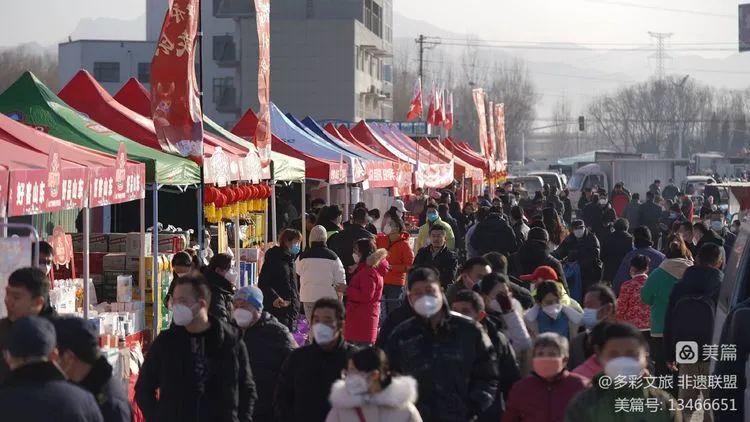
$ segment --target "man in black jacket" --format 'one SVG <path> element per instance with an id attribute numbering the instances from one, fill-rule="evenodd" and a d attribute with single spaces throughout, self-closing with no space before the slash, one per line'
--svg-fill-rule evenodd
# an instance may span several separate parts
<path id="1" fill-rule="evenodd" d="M 507 256 L 517 251 L 519 246 L 519 243 L 513 230 L 507 222 L 501 218 L 500 210 L 493 207 L 490 213 L 486 219 L 478 224 L 470 241 L 472 247 L 481 255 L 494 251 L 499 252 Z"/>
<path id="2" fill-rule="evenodd" d="M 511 346 L 507 338 L 493 322 L 489 319 L 485 310 L 485 302 L 477 292 L 465 290 L 458 293 L 451 303 L 451 309 L 479 323 L 490 339 L 497 354 L 499 381 L 495 400 L 491 407 L 482 413 L 479 418 L 478 422 L 496 422 L 501 419 L 505 409 L 505 402 L 513 384 L 520 379 L 520 371 Z"/>
<path id="3" fill-rule="evenodd" d="M 328 398 L 334 382 L 341 378 L 343 370 L 347 368 L 347 357 L 355 350 L 354 346 L 346 342 L 343 338 L 344 308 L 338 300 L 333 298 L 322 298 L 315 303 L 312 313 L 311 330 L 315 342 L 293 351 L 283 364 L 277 383 L 274 406 L 279 422 L 324 421 L 330 409 Z"/>
<path id="4" fill-rule="evenodd" d="M 3 421 L 16 421 L 39 422 L 44 421 L 67 422 L 104 422 L 102 415 L 92 394 L 67 381 L 57 365 L 51 361 L 56 355 L 56 336 L 54 326 L 47 319 L 34 316 L 18 319 L 9 333 L 7 349 L 4 353 L 11 370 L 0 390 L 0 407 Z"/>
<path id="5" fill-rule="evenodd" d="M 375 240 L 375 236 L 366 229 L 368 221 L 367 208 L 356 208 L 352 214 L 351 224 L 347 225 L 344 230 L 329 238 L 328 243 L 328 247 L 334 251 L 338 256 L 347 272 L 347 281 L 349 281 L 353 275 L 350 270 L 356 264 L 352 256 L 354 245 L 357 240 L 366 238 Z"/>
<path id="6" fill-rule="evenodd" d="M 481 414 L 491 406 L 495 398 L 498 381 L 496 353 L 489 338 L 477 323 L 469 319 L 450 312 L 438 281 L 433 277 L 418 282 L 411 277 L 408 281 L 408 298 L 417 315 L 399 325 L 391 335 L 386 345 L 391 371 L 414 377 L 418 383 L 418 396 L 417 407 L 424 421 L 468 421 Z"/>
<path id="7" fill-rule="evenodd" d="M 446 234 L 444 226 L 440 225 L 433 225 L 429 231 L 431 244 L 420 249 L 415 257 L 413 267 L 431 267 L 436 269 L 439 273 L 441 284 L 445 290 L 455 279 L 458 266 L 458 259 L 456 253 L 448 248 L 446 242 Z"/>
<path id="8" fill-rule="evenodd" d="M 44 271 L 38 268 L 27 267 L 16 270 L 9 276 L 6 291 L 5 302 L 7 309 L 7 317 L 0 319 L 0 357 L 7 346 L 10 332 L 15 321 L 28 316 L 41 316 L 51 319 L 57 316 L 55 310 L 49 306 L 49 298 L 50 282 Z M 4 380 L 10 370 L 5 360 L 0 358 L 0 384 Z"/>
<path id="9" fill-rule="evenodd" d="M 448 303 L 451 304 L 459 292 L 465 290 L 474 291 L 475 287 L 482 279 L 486 275 L 491 273 L 492 269 L 489 261 L 483 257 L 476 257 L 466 260 L 462 266 L 459 278 L 448 287 L 445 292 Z"/>
<path id="10" fill-rule="evenodd" d="M 173 298 L 173 326 L 159 334 L 148 351 L 135 387 L 135 398 L 147 421 L 171 422 L 224 420 L 229 421 L 251 421 L 257 396 L 246 348 L 237 328 L 209 315 L 210 291 L 203 276 L 185 276 L 176 281 Z"/>
<path id="11" fill-rule="evenodd" d="M 583 208 L 582 213 L 583 220 L 586 226 L 590 230 L 597 230 L 602 224 L 604 211 L 603 206 L 600 202 L 600 195 L 595 193 L 591 198 L 591 202 Z M 603 201 L 607 201 L 605 197 Z"/>
<path id="12" fill-rule="evenodd" d="M 571 262 L 577 262 L 580 268 L 582 284 L 581 291 L 586 292 L 592 285 L 601 281 L 602 271 L 602 263 L 600 259 L 600 245 L 599 241 L 595 235 L 585 227 L 583 221 L 579 220 L 575 220 L 572 224 L 573 233 L 567 236 L 560 246 L 555 250 L 554 254 L 557 258 Z"/>
<path id="13" fill-rule="evenodd" d="M 377 337 L 376 345 L 382 349 L 384 349 L 392 333 L 398 325 L 411 318 L 417 316 L 407 297 L 405 295 L 399 307 L 389 313 L 381 326 Z M 407 275 L 407 282 L 414 282 L 421 281 L 433 278 L 438 280 L 438 275 L 432 268 L 422 267 L 413 267 Z"/>
<path id="14" fill-rule="evenodd" d="M 603 280 L 612 282 L 625 255 L 634 249 L 634 240 L 632 235 L 628 233 L 629 229 L 628 219 L 620 218 L 614 222 L 613 226 L 614 230 L 605 240 L 602 240 L 601 249 L 601 259 L 603 262 Z"/>
<path id="15" fill-rule="evenodd" d="M 662 214 L 662 208 L 654 202 L 655 200 L 655 196 L 653 192 L 649 191 L 646 195 L 647 201 L 640 205 L 638 213 L 638 226 L 647 226 L 654 236 L 653 240 L 655 247 L 658 247 L 661 230 L 660 230 L 659 225 Z M 631 220 L 631 226 L 633 223 Z"/>
<path id="16" fill-rule="evenodd" d="M 520 248 L 518 252 L 511 255 L 508 260 L 509 272 L 514 278 L 519 278 L 524 275 L 533 273 L 535 269 L 541 266 L 548 266 L 554 269 L 558 277 L 557 280 L 565 286 L 566 291 L 570 292 L 561 262 L 549 253 L 548 248 L 549 237 L 548 233 L 545 229 L 538 227 L 534 227 L 529 232 L 527 242 Z M 523 283 L 522 287 L 529 289 L 528 283 Z"/>
<path id="17" fill-rule="evenodd" d="M 57 337 L 57 345 L 59 353 L 58 364 L 65 374 L 68 380 L 90 392 L 96 400 L 105 422 L 131 422 L 132 412 L 127 394 L 121 381 L 113 377 L 113 368 L 108 362 L 106 357 L 101 355 L 99 347 L 99 337 L 90 323 L 81 318 L 73 317 L 60 317 L 53 320 Z"/>
<path id="18" fill-rule="evenodd" d="M 258 400 L 255 407 L 253 417 L 254 421 L 276 421 L 273 409 L 273 401 L 275 389 L 282 365 L 297 345 L 290 331 L 274 317 L 268 313 L 263 311 L 263 295 L 261 290 L 254 286 L 245 286 L 238 290 L 234 297 L 234 320 L 244 332 L 243 339 L 248 351 L 249 359 L 258 394 Z"/>

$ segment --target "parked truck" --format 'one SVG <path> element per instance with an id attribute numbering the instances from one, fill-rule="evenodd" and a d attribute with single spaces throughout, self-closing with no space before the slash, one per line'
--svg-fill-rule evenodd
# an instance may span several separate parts
<path id="1" fill-rule="evenodd" d="M 662 187 L 666 186 L 668 180 L 672 178 L 677 187 L 688 176 L 689 160 L 657 159 L 637 159 L 633 158 L 617 159 L 597 158 L 597 162 L 585 165 L 574 172 L 567 185 L 570 192 L 570 198 L 574 208 L 577 208 L 578 201 L 584 189 L 597 187 L 605 190 L 609 194 L 616 183 L 623 182 L 626 188 L 632 193 L 639 193 L 642 199 L 645 199 L 646 193 L 654 180 L 662 181 Z"/>

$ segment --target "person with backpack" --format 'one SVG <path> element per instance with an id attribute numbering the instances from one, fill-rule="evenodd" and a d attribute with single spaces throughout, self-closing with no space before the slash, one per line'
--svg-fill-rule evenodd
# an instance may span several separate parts
<path id="1" fill-rule="evenodd" d="M 630 273 L 630 263 L 633 258 L 638 255 L 643 255 L 649 258 L 652 269 L 659 266 L 665 258 L 664 254 L 653 247 L 654 243 L 652 240 L 652 231 L 647 227 L 643 226 L 635 229 L 633 233 L 634 241 L 634 249 L 625 255 L 612 281 L 612 285 L 615 292 L 619 297 L 621 287 L 623 283 L 631 279 Z"/>
<path id="2" fill-rule="evenodd" d="M 711 360 L 705 361 L 702 354 L 703 346 L 712 344 L 715 312 L 723 275 L 722 270 L 722 247 L 712 243 L 706 243 L 699 251 L 697 265 L 686 270 L 682 278 L 673 288 L 668 303 L 665 321 L 664 342 L 668 365 L 680 375 L 692 378 L 709 375 Z M 691 364 L 679 364 L 675 363 L 677 352 L 684 360 L 690 355 L 689 350 L 674 350 L 679 341 L 693 341 L 698 343 L 699 350 L 692 353 L 700 353 L 698 362 Z M 679 399 L 695 401 L 701 395 L 706 398 L 705 392 L 696 388 L 680 388 Z M 690 420 L 690 409 L 685 408 L 686 420 Z"/>

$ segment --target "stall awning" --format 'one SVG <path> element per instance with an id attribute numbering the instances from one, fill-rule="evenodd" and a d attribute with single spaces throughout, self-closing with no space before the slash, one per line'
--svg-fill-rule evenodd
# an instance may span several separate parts
<path id="1" fill-rule="evenodd" d="M 424 147 L 442 159 L 454 161 L 454 172 L 456 177 L 464 177 L 472 180 L 472 184 L 483 184 L 484 175 L 483 171 L 468 163 L 462 159 L 457 155 L 453 154 L 437 141 L 433 141 L 426 138 L 422 138 L 417 141 L 419 147 Z"/>
<path id="2" fill-rule="evenodd" d="M 25 72 L 18 80 L 0 95 L 0 111 L 15 120 L 21 122 L 59 138 L 82 146 L 113 155 L 118 153 L 120 143 L 124 143 L 129 159 L 143 163 L 146 167 L 146 182 L 170 185 L 186 185 L 200 183 L 198 166 L 192 161 L 146 147 L 107 128 L 69 107 L 30 72 Z"/>

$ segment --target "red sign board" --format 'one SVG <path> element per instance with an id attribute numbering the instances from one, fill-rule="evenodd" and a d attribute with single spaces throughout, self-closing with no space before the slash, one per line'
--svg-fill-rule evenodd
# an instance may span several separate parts
<path id="1" fill-rule="evenodd" d="M 271 158 L 271 123 L 269 102 L 270 100 L 270 0 L 255 0 L 256 17 L 258 38 L 259 42 L 258 75 L 258 94 L 259 104 L 258 123 L 254 137 L 261 161 L 261 166 L 264 168 L 269 166 Z"/>
<path id="2" fill-rule="evenodd" d="M 130 165 L 127 160 L 127 155 L 124 143 L 121 143 L 118 152 L 115 167 L 97 167 L 91 169 L 90 202 L 90 207 L 97 207 L 112 204 L 122 203 L 140 199 L 145 197 L 145 167 L 138 165 Z"/>
<path id="3" fill-rule="evenodd" d="M 56 266 L 67 266 L 71 261 L 73 257 L 73 252 L 72 237 L 66 233 L 62 227 L 57 226 L 53 229 L 53 233 L 47 240 L 53 248 L 53 261 Z"/>
<path id="4" fill-rule="evenodd" d="M 162 149 L 192 159 L 200 164 L 203 159 L 203 137 L 202 114 L 199 97 L 199 92 L 195 70 L 195 58 L 200 7 L 200 0 L 171 0 L 161 31 L 151 65 L 151 101 L 153 122 Z"/>

